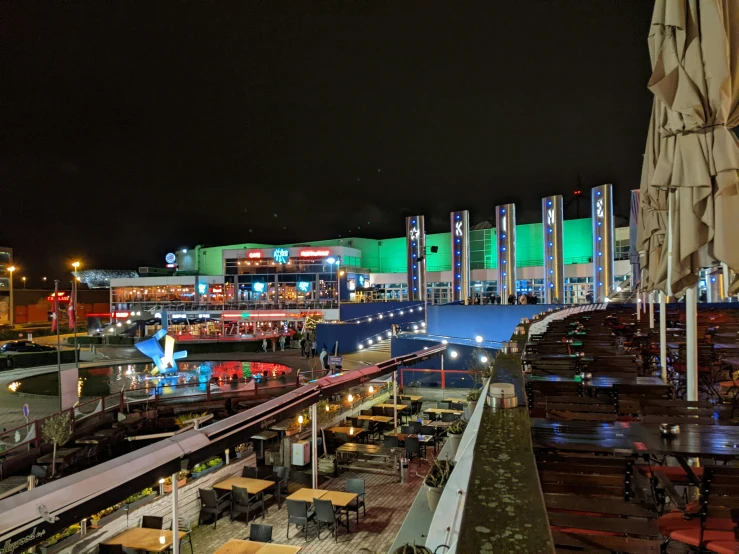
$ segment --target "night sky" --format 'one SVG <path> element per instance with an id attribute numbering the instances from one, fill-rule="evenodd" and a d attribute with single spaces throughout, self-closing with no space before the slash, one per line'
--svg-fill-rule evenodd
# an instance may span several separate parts
<path id="1" fill-rule="evenodd" d="M 43 275 L 60 275 L 75 257 L 88 268 L 135 268 L 141 265 L 164 266 L 164 254 L 176 248 L 246 242 L 289 242 L 353 236 L 381 238 L 402 235 L 405 214 L 426 213 L 428 232 L 447 231 L 449 210 L 471 208 L 473 224 L 492 217 L 496 203 L 516 202 L 519 223 L 539 221 L 541 196 L 560 193 L 570 197 L 580 178 L 585 195 L 593 185 L 611 182 L 615 187 L 617 214 L 627 215 L 629 190 L 638 187 L 652 95 L 645 89 L 650 73 L 647 42 L 652 3 L 646 0 L 521 0 L 501 2 L 363 1 L 218 2 L 106 1 L 4 3 L 0 7 L 4 109 L 0 153 L 0 244 L 12 246 L 30 288 Z"/>

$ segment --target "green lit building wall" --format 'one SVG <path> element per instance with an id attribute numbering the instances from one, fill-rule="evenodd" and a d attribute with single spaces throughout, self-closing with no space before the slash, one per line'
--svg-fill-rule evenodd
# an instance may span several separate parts
<path id="1" fill-rule="evenodd" d="M 405 237 L 378 240 L 362 238 L 333 239 L 307 242 L 313 247 L 323 247 L 342 246 L 356 248 L 362 252 L 362 259 L 343 259 L 344 265 L 364 268 L 374 273 L 406 273 L 406 241 Z M 564 264 L 590 263 L 592 255 L 592 222 L 590 218 L 564 221 Z M 542 223 L 516 225 L 517 267 L 543 266 L 543 248 Z M 472 269 L 497 269 L 496 229 L 470 231 L 470 260 Z M 227 249 L 291 247 L 295 244 L 272 245 L 244 243 L 232 245 L 198 249 L 198 265 L 203 275 L 222 275 L 222 251 Z M 451 269 L 451 236 L 447 233 L 427 234 L 427 271 L 446 271 Z M 438 253 L 431 253 L 431 246 L 438 247 Z"/>

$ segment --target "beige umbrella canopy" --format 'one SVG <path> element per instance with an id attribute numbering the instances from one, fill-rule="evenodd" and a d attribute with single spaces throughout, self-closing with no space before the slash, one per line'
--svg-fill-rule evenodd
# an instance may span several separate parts
<path id="1" fill-rule="evenodd" d="M 739 0 L 656 0 L 649 41 L 653 72 L 648 86 L 655 96 L 644 162 L 641 186 L 640 250 L 644 251 L 645 289 L 678 294 L 697 283 L 699 269 L 723 262 L 735 271 L 739 269 L 739 141 L 730 129 L 739 125 Z"/>

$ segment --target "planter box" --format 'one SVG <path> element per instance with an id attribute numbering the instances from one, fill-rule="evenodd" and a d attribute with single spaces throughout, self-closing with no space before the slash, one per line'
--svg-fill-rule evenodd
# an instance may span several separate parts
<path id="1" fill-rule="evenodd" d="M 165 493 L 171 493 L 173 488 L 174 487 L 170 484 L 171 485 L 163 484 L 163 489 Z M 187 478 L 176 481 L 178 484 L 178 489 L 181 489 L 187 482 Z"/>
<path id="2" fill-rule="evenodd" d="M 288 437 L 293 436 L 299 433 L 300 432 L 300 428 L 298 427 L 299 428 L 294 428 L 285 430 L 285 436 Z"/>
<path id="3" fill-rule="evenodd" d="M 199 472 L 192 472 L 192 476 L 196 479 L 206 475 L 215 471 L 223 466 L 223 462 L 222 462 L 217 465 L 212 467 L 209 467 L 203 471 Z"/>
<path id="4" fill-rule="evenodd" d="M 41 546 L 39 548 L 41 554 L 53 554 L 61 551 L 75 543 L 81 538 L 81 534 L 82 533 L 78 532 L 58 542 L 53 545 L 47 547 Z"/>
<path id="5" fill-rule="evenodd" d="M 94 520 L 90 519 L 88 524 L 91 529 L 96 529 L 100 528 L 121 516 L 124 514 L 124 510 L 125 509 L 121 508 L 104 517 L 99 520 Z"/>
<path id="6" fill-rule="evenodd" d="M 129 512 L 149 502 L 154 499 L 158 496 L 155 492 L 134 502 L 127 505 Z"/>
<path id="7" fill-rule="evenodd" d="M 243 452 L 235 452 L 235 455 L 237 459 L 245 458 L 251 456 L 254 452 L 253 448 L 247 450 Z"/>

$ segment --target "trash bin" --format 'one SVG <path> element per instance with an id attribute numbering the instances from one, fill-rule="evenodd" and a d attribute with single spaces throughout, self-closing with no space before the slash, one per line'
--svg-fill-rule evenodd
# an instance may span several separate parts
<path id="1" fill-rule="evenodd" d="M 400 459 L 400 469 L 401 483 L 406 485 L 409 481 L 409 459 L 404 457 Z"/>

